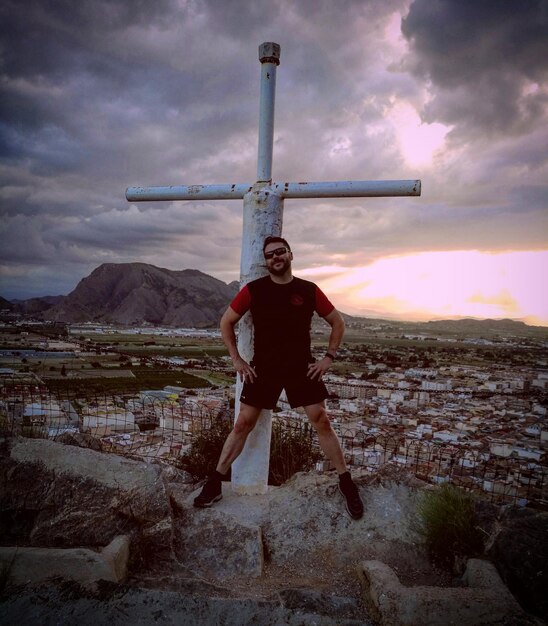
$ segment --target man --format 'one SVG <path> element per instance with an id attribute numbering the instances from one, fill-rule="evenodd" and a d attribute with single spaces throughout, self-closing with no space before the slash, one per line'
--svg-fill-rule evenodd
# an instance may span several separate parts
<path id="1" fill-rule="evenodd" d="M 274 409 L 283 388 L 292 408 L 302 406 L 309 420 L 316 430 L 321 448 L 334 465 L 339 475 L 339 488 L 346 500 L 346 508 L 352 518 L 359 519 L 363 514 L 363 505 L 357 488 L 348 472 L 340 444 L 327 415 L 324 401 L 329 395 L 321 378 L 332 364 L 344 334 L 344 322 L 340 314 L 314 283 L 293 277 L 291 264 L 293 257 L 289 244 L 282 237 L 269 237 L 264 241 L 263 250 L 268 275 L 252 282 L 242 288 L 223 315 L 220 325 L 222 336 L 236 369 L 244 383 L 240 399 L 240 411 L 232 431 L 225 441 L 216 470 L 210 477 L 194 501 L 196 507 L 208 507 L 222 498 L 221 481 L 233 462 L 243 450 L 247 437 L 255 426 L 262 409 Z M 331 325 L 328 350 L 322 359 L 315 362 L 311 354 L 310 325 L 314 310 Z M 238 352 L 234 327 L 249 309 L 252 315 L 254 328 L 254 356 L 251 363 L 247 363 Z"/>

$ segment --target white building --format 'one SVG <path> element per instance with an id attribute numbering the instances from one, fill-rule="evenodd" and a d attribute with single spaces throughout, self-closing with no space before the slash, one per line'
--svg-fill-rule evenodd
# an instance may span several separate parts
<path id="1" fill-rule="evenodd" d="M 447 430 L 442 430 L 434 433 L 434 438 L 446 442 L 457 442 L 463 438 L 463 434 Z"/>
<path id="2" fill-rule="evenodd" d="M 84 432 L 89 432 L 97 436 L 106 436 L 115 433 L 132 432 L 138 430 L 138 426 L 135 423 L 135 418 L 133 413 L 117 407 L 93 408 L 88 408 L 82 418 L 82 428 Z"/>
<path id="3" fill-rule="evenodd" d="M 52 401 L 52 400 L 45 403 L 38 402 L 25 405 L 22 415 L 24 420 L 33 423 L 40 423 L 45 425 L 58 426 L 67 423 L 67 418 L 65 413 L 57 401 Z"/>
<path id="4" fill-rule="evenodd" d="M 434 381 L 422 380 L 421 383 L 421 390 L 430 391 L 448 391 L 452 390 L 452 380 L 440 381 Z"/>

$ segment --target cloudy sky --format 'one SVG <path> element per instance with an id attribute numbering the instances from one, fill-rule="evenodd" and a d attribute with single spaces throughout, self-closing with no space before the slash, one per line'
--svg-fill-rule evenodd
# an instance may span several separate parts
<path id="1" fill-rule="evenodd" d="M 420 320 L 460 316 L 509 317 L 548 326 L 547 82 L 548 0 L 158 0 L 4 1 L 0 9 L 1 151 L 0 295 L 9 299 L 68 293 L 100 263 L 140 261 L 175 270 L 196 268 L 227 282 L 239 278 L 242 201 L 225 201 L 129 204 L 124 197 L 126 186 L 254 182 L 256 175 L 259 77 L 258 45 L 266 40 L 281 44 L 281 64 L 278 69 L 273 174 L 275 182 L 422 178 L 422 197 L 284 201 L 284 233 L 295 249 L 294 273 L 318 282 L 341 310 L 349 313 Z"/>

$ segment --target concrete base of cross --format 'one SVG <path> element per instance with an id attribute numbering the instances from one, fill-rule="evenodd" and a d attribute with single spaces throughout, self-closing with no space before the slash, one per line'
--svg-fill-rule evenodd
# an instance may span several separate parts
<path id="1" fill-rule="evenodd" d="M 268 487 L 269 460 L 271 431 L 271 411 L 263 410 L 255 428 L 248 437 L 245 448 L 239 458 L 232 464 L 232 491 L 239 495 L 262 495 L 267 493 Z"/>

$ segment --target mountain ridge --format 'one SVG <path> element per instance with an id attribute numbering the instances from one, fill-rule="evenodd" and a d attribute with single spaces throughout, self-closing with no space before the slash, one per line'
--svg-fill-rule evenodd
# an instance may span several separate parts
<path id="1" fill-rule="evenodd" d="M 146 323 L 169 326 L 192 326 L 200 328 L 217 326 L 222 314 L 239 289 L 237 280 L 227 284 L 197 269 L 172 270 L 140 262 L 126 263 L 103 263 L 81 280 L 72 292 L 65 296 L 46 296 L 10 301 L 0 296 L 0 309 L 14 313 L 34 316 L 48 321 L 74 323 L 89 321 L 130 325 Z M 402 324 L 419 325 L 425 330 L 481 331 L 491 328 L 509 331 L 537 327 L 531 326 L 520 320 L 464 318 L 415 322 L 342 314 L 347 321 L 361 321 L 365 323 Z"/>
<path id="2" fill-rule="evenodd" d="M 171 270 L 140 262 L 136 263 L 103 263 L 81 280 L 72 292 L 48 306 L 48 298 L 40 298 L 31 312 L 27 301 L 14 305 L 15 311 L 37 313 L 42 319 L 57 322 L 75 323 L 89 321 L 130 325 L 148 323 L 157 325 L 207 327 L 216 325 L 227 305 L 238 291 L 237 283 L 227 284 L 196 269 Z M 38 304 L 44 306 L 40 311 Z"/>

